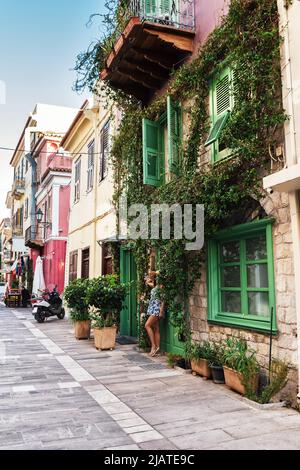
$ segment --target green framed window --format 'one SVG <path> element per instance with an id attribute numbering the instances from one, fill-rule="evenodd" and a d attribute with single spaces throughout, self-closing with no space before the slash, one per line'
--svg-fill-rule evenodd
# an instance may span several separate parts
<path id="1" fill-rule="evenodd" d="M 212 126 L 207 140 L 205 144 L 205 147 L 212 146 L 212 159 L 214 163 L 230 155 L 230 150 L 222 140 L 222 133 L 227 123 L 234 105 L 234 70 L 228 66 L 220 73 L 214 75 L 210 83 L 210 114 Z"/>
<path id="2" fill-rule="evenodd" d="M 144 184 L 158 187 L 163 183 L 164 163 L 163 140 L 164 142 L 162 129 L 159 122 L 151 121 L 147 119 L 143 119 L 143 157 L 144 179 Z"/>
<path id="3" fill-rule="evenodd" d="M 276 325 L 275 294 L 272 228 L 272 219 L 265 219 L 260 221 L 245 224 L 221 231 L 208 243 L 208 273 L 209 321 L 233 326 L 266 331 L 270 331 L 271 325 L 271 314 L 273 310 L 273 332 L 277 332 Z"/>
<path id="4" fill-rule="evenodd" d="M 167 97 L 167 112 L 163 114 L 159 120 L 155 121 L 151 121 L 147 119 L 143 119 L 143 158 L 144 180 L 144 184 L 159 187 L 165 182 L 165 150 L 167 150 L 168 156 L 168 166 L 170 174 L 178 174 L 179 169 L 181 132 L 182 125 L 181 112 L 181 108 L 179 104 L 174 102 L 170 96 Z M 165 149 L 165 133 L 168 141 L 167 149 Z M 164 132 L 167 127 L 167 133 Z"/>

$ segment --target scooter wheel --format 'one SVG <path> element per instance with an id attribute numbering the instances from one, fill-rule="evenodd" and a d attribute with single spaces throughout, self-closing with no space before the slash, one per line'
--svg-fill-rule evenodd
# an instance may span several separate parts
<path id="1" fill-rule="evenodd" d="M 59 320 L 63 320 L 65 317 L 65 310 L 63 309 L 60 314 L 57 315 L 57 316 Z"/>
<path id="2" fill-rule="evenodd" d="M 45 322 L 45 316 L 40 314 L 38 315 L 36 315 L 35 318 L 36 321 L 41 324 Z"/>

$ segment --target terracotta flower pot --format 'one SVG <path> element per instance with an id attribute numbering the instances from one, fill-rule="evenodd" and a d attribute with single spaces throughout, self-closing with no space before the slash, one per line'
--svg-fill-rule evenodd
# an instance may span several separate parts
<path id="1" fill-rule="evenodd" d="M 191 361 L 191 367 L 193 371 L 202 376 L 208 379 L 209 379 L 212 377 L 212 373 L 209 363 L 206 359 L 194 359 L 192 360 Z"/>
<path id="2" fill-rule="evenodd" d="M 89 339 L 90 337 L 91 323 L 92 322 L 88 320 L 86 321 L 79 321 L 75 322 L 75 335 L 76 339 L 80 340 Z"/>
<path id="3" fill-rule="evenodd" d="M 246 390 L 244 385 L 243 384 L 243 375 L 240 373 L 230 368 L 224 366 L 224 368 L 225 382 L 228 387 L 242 395 L 246 395 Z M 255 378 L 254 376 L 252 387 L 253 385 L 253 391 L 256 391 L 258 388 L 259 378 L 259 374 L 257 374 Z"/>
<path id="4" fill-rule="evenodd" d="M 99 329 L 99 328 L 94 329 L 94 340 L 96 349 L 101 350 L 115 349 L 117 331 L 117 327 L 109 327 L 111 328 L 105 327 L 107 328 L 103 328 Z"/>

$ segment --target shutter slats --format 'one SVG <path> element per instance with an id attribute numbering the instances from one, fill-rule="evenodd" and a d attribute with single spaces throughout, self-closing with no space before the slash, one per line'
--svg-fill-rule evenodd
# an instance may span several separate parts
<path id="1" fill-rule="evenodd" d="M 78 255 L 78 251 L 76 251 L 70 253 L 69 268 L 69 282 L 71 282 L 77 279 L 77 273 Z"/>
<path id="2" fill-rule="evenodd" d="M 230 101 L 230 84 L 229 75 L 226 75 L 223 79 L 218 82 L 216 86 L 216 106 L 217 114 L 218 116 L 229 109 L 231 104 Z"/>
<path id="3" fill-rule="evenodd" d="M 110 145 L 110 121 L 108 121 L 104 126 L 102 129 L 101 133 L 100 142 L 100 151 L 99 172 L 99 179 L 100 181 L 104 180 L 107 175 L 108 171 L 108 165 L 107 163 L 109 155 Z"/>
<path id="4" fill-rule="evenodd" d="M 143 156 L 144 178 L 144 185 L 159 186 L 161 185 L 161 173 L 160 175 L 161 167 L 159 146 L 160 136 L 160 127 L 158 123 L 145 119 L 143 119 Z"/>
<path id="5" fill-rule="evenodd" d="M 160 0 L 159 3 L 160 9 L 160 13 L 165 16 L 168 16 L 169 18 L 171 11 L 171 0 Z"/>
<path id="6" fill-rule="evenodd" d="M 80 160 L 76 162 L 75 167 L 75 188 L 74 199 L 76 203 L 79 200 L 80 196 L 80 186 L 81 168 L 81 160 Z"/>
<path id="7" fill-rule="evenodd" d="M 232 70 L 228 67 L 218 76 L 211 82 L 211 111 L 212 127 L 205 145 L 206 147 L 213 144 L 219 140 L 222 132 L 228 120 L 233 107 Z"/>
<path id="8" fill-rule="evenodd" d="M 154 15 L 156 11 L 156 1 L 158 0 L 142 0 L 142 7 L 144 8 L 146 15 Z"/>
<path id="9" fill-rule="evenodd" d="M 180 126 L 181 122 L 180 115 L 180 107 L 174 103 L 171 96 L 167 96 L 167 105 L 168 127 L 168 141 L 169 163 L 169 168 L 170 172 L 174 173 L 178 173 L 179 167 L 179 162 L 180 154 L 179 156 L 180 134 Z"/>
<path id="10" fill-rule="evenodd" d="M 92 189 L 93 188 L 94 170 L 94 154 L 95 142 L 93 141 L 88 147 L 88 176 L 87 189 L 88 191 Z"/>

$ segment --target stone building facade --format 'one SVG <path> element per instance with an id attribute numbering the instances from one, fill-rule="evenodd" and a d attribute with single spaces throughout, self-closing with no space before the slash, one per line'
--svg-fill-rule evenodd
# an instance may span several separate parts
<path id="1" fill-rule="evenodd" d="M 290 216 L 290 208 L 287 194 L 276 192 L 265 197 L 260 203 L 268 216 L 275 219 L 273 226 L 273 241 L 276 306 L 277 326 L 278 330 L 272 341 L 272 356 L 290 364 L 289 382 L 286 388 L 281 393 L 279 398 L 288 400 L 295 406 L 297 402 L 298 368 L 297 322 L 295 299 L 296 291 L 294 271 L 292 231 Z M 270 348 L 270 334 L 248 329 L 234 328 L 223 325 L 219 325 L 208 322 L 208 307 L 207 268 L 204 262 L 201 271 L 201 279 L 196 284 L 190 299 L 190 315 L 193 338 L 196 342 L 207 341 L 219 342 L 231 337 L 244 338 L 250 348 L 256 351 L 258 360 L 263 367 L 268 367 Z"/>

